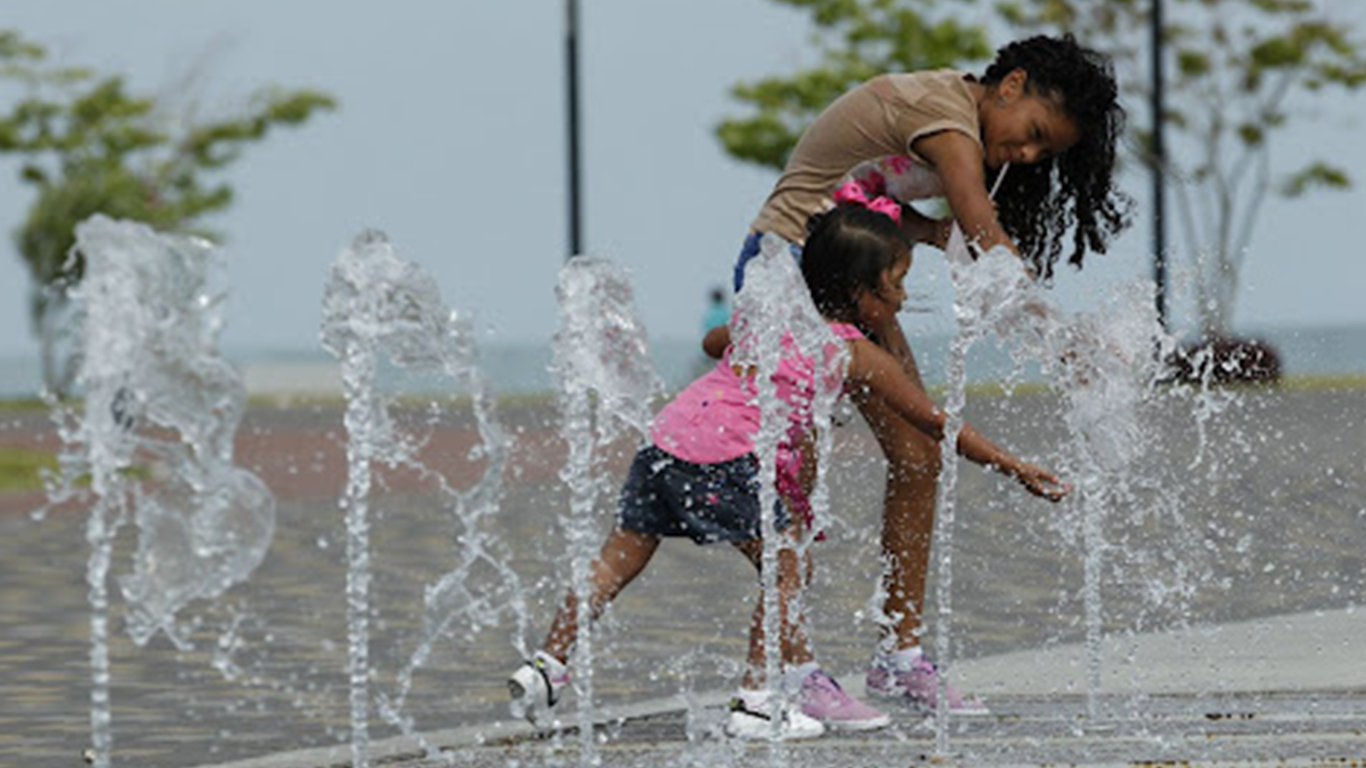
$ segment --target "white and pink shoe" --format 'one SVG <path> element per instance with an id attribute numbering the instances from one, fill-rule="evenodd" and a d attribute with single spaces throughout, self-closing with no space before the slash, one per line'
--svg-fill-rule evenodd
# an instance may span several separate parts
<path id="1" fill-rule="evenodd" d="M 905 666 L 898 665 L 883 657 L 877 658 L 869 669 L 865 682 L 868 694 L 884 698 L 901 700 L 924 712 L 933 712 L 937 710 L 941 674 L 936 666 L 921 655 Z M 988 715 L 991 711 L 976 697 L 962 695 L 953 685 L 945 681 L 945 693 L 950 713 L 956 715 Z"/>
<path id="2" fill-rule="evenodd" d="M 513 717 L 524 717 L 534 725 L 542 725 L 546 716 L 560 700 L 563 689 L 569 684 L 570 678 L 567 665 L 543 651 L 538 651 L 533 658 L 522 665 L 508 678 L 508 687 L 511 698 L 510 710 Z"/>
<path id="3" fill-rule="evenodd" d="M 816 669 L 803 680 L 796 698 L 800 703 L 802 712 L 820 722 L 828 728 L 849 731 L 868 731 L 886 727 L 891 719 L 884 713 L 859 701 L 845 692 L 835 680 L 822 670 Z"/>

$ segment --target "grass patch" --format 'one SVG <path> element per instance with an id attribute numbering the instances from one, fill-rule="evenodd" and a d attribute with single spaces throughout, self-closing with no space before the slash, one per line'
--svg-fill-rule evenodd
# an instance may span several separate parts
<path id="1" fill-rule="evenodd" d="M 1337 391 L 1366 389 L 1366 375 L 1344 375 L 1328 376 L 1300 376 L 1287 378 L 1282 381 L 1281 386 L 1287 390 L 1298 391 Z"/>
<path id="2" fill-rule="evenodd" d="M 45 412 L 49 410 L 48 405 L 38 398 L 17 398 L 15 399 L 0 399 L 0 414 L 15 414 L 26 413 Z"/>
<path id="3" fill-rule="evenodd" d="M 0 448 L 0 491 L 31 491 L 43 489 L 42 476 L 43 470 L 56 471 L 58 466 L 55 455 L 46 452 L 9 448 Z"/>
<path id="4" fill-rule="evenodd" d="M 0 448 L 0 492 L 44 491 L 43 471 L 55 472 L 59 470 L 56 455 L 50 453 L 13 448 Z M 142 465 L 135 465 L 118 470 L 118 473 L 131 480 L 142 481 L 148 480 L 153 476 L 150 467 Z M 89 487 L 92 478 L 88 473 L 75 478 L 74 486 L 84 488 Z"/>

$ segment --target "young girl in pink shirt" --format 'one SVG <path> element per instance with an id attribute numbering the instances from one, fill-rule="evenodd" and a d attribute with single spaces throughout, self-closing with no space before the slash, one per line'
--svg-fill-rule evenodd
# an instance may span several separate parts
<path id="1" fill-rule="evenodd" d="M 617 522 L 592 566 L 592 596 L 588 614 L 591 621 L 646 567 L 663 537 L 687 536 L 700 544 L 727 541 L 760 569 L 763 544 L 760 534 L 759 466 L 753 441 L 760 425 L 754 378 L 732 365 L 728 349 L 716 367 L 682 391 L 657 415 L 652 428 L 652 444 L 638 451 L 620 495 Z M 946 417 L 909 378 L 895 358 L 864 337 L 858 327 L 875 327 L 893 317 L 907 298 L 903 280 L 910 267 L 910 247 L 899 226 L 899 206 L 875 199 L 845 203 L 813 218 L 800 267 L 818 310 L 850 350 L 842 390 L 866 389 L 931 438 L 942 438 Z M 782 712 L 779 736 L 794 739 L 821 735 L 826 727 L 854 730 L 877 729 L 889 723 L 886 715 L 850 697 L 817 664 L 799 619 L 788 616 L 788 605 L 803 585 L 803 563 L 793 548 L 780 550 L 776 579 L 781 617 L 779 644 L 784 670 L 782 685 L 791 693 L 791 707 Z M 789 402 L 792 422 L 779 446 L 777 528 L 795 541 L 807 533 L 808 503 L 802 480 L 800 442 L 815 429 L 809 404 L 817 385 L 814 361 L 789 349 L 773 378 L 780 396 Z M 540 650 L 509 678 L 514 710 L 533 720 L 555 705 L 568 679 L 567 660 L 578 634 L 578 605 L 569 591 Z M 772 732 L 764 680 L 763 598 L 759 600 L 751 622 L 747 671 L 725 727 L 732 736 L 767 738 Z M 1017 479 L 1033 494 L 1056 501 L 1069 491 L 1052 472 L 1019 459 L 995 445 L 966 424 L 958 437 L 958 451 L 967 458 Z M 794 526 L 789 510 L 799 515 Z"/>

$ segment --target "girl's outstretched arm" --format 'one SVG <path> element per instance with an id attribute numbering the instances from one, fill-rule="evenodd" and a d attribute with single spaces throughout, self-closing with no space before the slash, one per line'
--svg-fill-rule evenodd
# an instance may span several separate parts
<path id="1" fill-rule="evenodd" d="M 912 148 L 932 165 L 942 180 L 948 202 L 968 241 L 984 251 L 1002 245 L 1018 255 L 1018 248 L 1000 224 L 995 208 L 987 192 L 981 145 L 959 131 L 945 130 L 917 139 Z"/>
<path id="2" fill-rule="evenodd" d="M 936 440 L 943 440 L 947 416 L 919 387 L 915 386 L 893 357 L 870 341 L 859 339 L 850 342 L 851 355 L 846 377 L 851 384 L 865 388 L 868 392 L 884 401 L 913 425 Z M 959 453 L 973 462 L 994 469 L 1018 480 L 1033 494 L 1055 501 L 1066 495 L 1072 489 L 1049 470 L 1023 461 L 993 443 L 969 424 L 964 423 L 960 430 L 956 447 Z"/>

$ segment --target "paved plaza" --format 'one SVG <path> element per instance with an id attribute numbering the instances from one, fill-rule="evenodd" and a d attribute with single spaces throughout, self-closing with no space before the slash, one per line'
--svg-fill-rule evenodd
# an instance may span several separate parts
<path id="1" fill-rule="evenodd" d="M 659 700 L 600 712 L 597 749 L 603 766 L 639 767 L 732 765 L 839 766 L 986 765 L 997 766 L 1133 766 L 1137 765 L 1366 766 L 1366 609 L 1274 617 L 1266 620 L 1125 638 L 1103 645 L 1103 692 L 1093 700 L 1085 694 L 1086 649 L 1080 644 L 1009 653 L 959 664 L 955 672 L 964 685 L 986 694 L 991 714 L 950 720 L 946 749 L 941 753 L 935 718 L 890 708 L 894 724 L 881 731 L 863 734 L 828 734 L 820 739 L 776 746 L 736 743 L 721 735 L 725 694 Z M 401 767 L 577 765 L 581 757 L 577 731 L 539 732 L 524 723 L 506 722 L 381 741 L 372 750 L 373 765 Z M 221 768 L 325 768 L 349 762 L 349 750 L 340 747 L 288 752 L 216 767 Z"/>
<path id="2" fill-rule="evenodd" d="M 1107 511 L 1101 560 L 1101 686 L 1088 696 L 1084 564 L 1077 506 L 1040 503 L 993 475 L 968 466 L 960 475 L 954 547 L 950 673 L 959 686 L 987 700 L 991 716 L 951 720 L 942 737 L 933 719 L 897 709 L 886 731 L 779 746 L 739 744 L 718 735 L 726 697 L 736 684 L 755 584 L 752 570 L 732 550 L 668 541 L 642 578 L 615 603 L 595 641 L 596 754 L 604 766 L 1133 765 L 1366 765 L 1366 608 L 1366 506 L 1366 387 L 1251 389 L 1215 404 L 1170 396 L 1144 418 L 1162 439 L 1136 469 L 1131 494 Z M 124 630 L 116 592 L 111 640 L 114 765 L 141 768 L 328 768 L 349 763 L 345 532 L 339 503 L 345 484 L 345 433 L 337 405 L 254 406 L 238 432 L 237 461 L 263 479 L 279 499 L 271 552 L 248 582 L 184 614 L 187 649 L 157 637 L 137 648 Z M 507 718 L 504 678 L 542 634 L 564 587 L 564 446 L 551 408 L 532 404 L 499 412 L 513 441 L 497 516 L 485 521 L 491 550 L 519 579 L 511 586 L 491 572 L 472 572 L 471 593 L 499 595 L 483 624 L 453 622 L 416 667 L 412 653 L 424 630 L 423 592 L 460 558 L 447 500 L 418 474 L 385 471 L 372 494 L 371 763 L 376 766 L 577 766 L 585 763 L 574 729 L 542 734 Z M 32 517 L 42 495 L 6 492 L 0 496 L 0 765 L 78 767 L 91 733 L 86 511 L 75 504 Z M 868 612 L 875 583 L 883 466 L 867 429 L 857 423 L 836 431 L 828 538 L 816 548 L 810 619 L 822 665 L 856 694 L 877 636 Z M 969 397 L 968 420 L 1023 455 L 1053 462 L 1065 437 L 1056 399 L 1043 393 Z M 479 472 L 468 413 L 422 410 L 413 421 L 425 440 L 417 458 L 465 488 Z M 0 448 L 51 451 L 57 439 L 42 412 L 0 413 Z M 377 711 L 411 671 L 401 729 Z M 130 524 L 116 545 L 114 579 L 128 571 L 138 538 Z M 631 447 L 605 457 L 601 472 L 618 478 Z M 931 604 L 926 641 L 933 649 L 940 618 Z"/>

